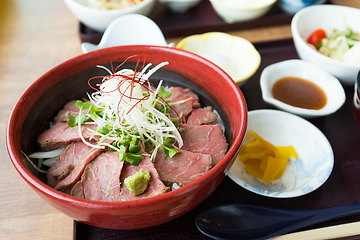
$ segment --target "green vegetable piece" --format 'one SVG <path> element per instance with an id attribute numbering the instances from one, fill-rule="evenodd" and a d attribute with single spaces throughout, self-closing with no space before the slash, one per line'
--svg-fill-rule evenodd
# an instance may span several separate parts
<path id="1" fill-rule="evenodd" d="M 83 101 L 79 100 L 76 101 L 76 105 L 80 110 L 79 115 L 76 117 L 68 115 L 68 119 L 69 119 L 67 123 L 70 127 L 74 127 L 78 124 L 83 124 L 87 119 L 86 114 L 82 114 L 82 110 L 87 109 L 92 105 L 93 104 L 91 104 L 87 102 L 84 103 Z"/>
<path id="2" fill-rule="evenodd" d="M 126 152 L 126 147 L 122 145 L 121 144 L 118 156 L 119 160 L 122 161 L 129 163 L 134 166 L 138 166 L 141 161 L 144 157 L 142 154 L 143 153 L 136 153 Z"/>
<path id="3" fill-rule="evenodd" d="M 129 148 L 129 152 L 132 153 L 137 153 L 141 150 L 141 146 L 140 145 L 136 145 L 132 143 L 130 143 Z"/>
<path id="4" fill-rule="evenodd" d="M 104 108 L 95 108 L 94 104 L 91 104 L 89 110 L 88 114 L 89 113 L 93 118 L 96 118 L 97 116 L 102 118 L 103 116 Z"/>
<path id="5" fill-rule="evenodd" d="M 134 145 L 137 145 L 138 144 L 140 139 L 139 136 L 140 136 L 138 132 L 137 133 L 136 132 L 132 138 L 132 140 L 131 140 Z"/>
<path id="6" fill-rule="evenodd" d="M 354 39 L 355 35 L 353 31 L 348 26 L 345 32 L 345 36 L 350 39 L 355 40 L 357 39 Z"/>
<path id="7" fill-rule="evenodd" d="M 165 146 L 168 145 L 172 147 L 174 146 L 169 145 L 175 142 L 173 138 L 167 137 L 163 139 L 164 144 Z"/>
<path id="8" fill-rule="evenodd" d="M 110 131 L 108 128 L 104 127 L 103 128 L 99 130 L 99 134 L 100 133 L 104 135 L 108 134 Z"/>
<path id="9" fill-rule="evenodd" d="M 165 145 L 164 146 L 164 153 L 170 157 L 171 159 L 175 154 L 180 153 L 180 151 L 174 148 L 175 147 L 169 144 Z"/>
<path id="10" fill-rule="evenodd" d="M 316 48 L 319 49 L 322 47 L 322 43 L 318 43 L 317 45 L 316 43 Z"/>
<path id="11" fill-rule="evenodd" d="M 134 166 L 138 166 L 141 161 L 144 157 L 142 154 L 143 153 L 126 153 L 126 161 L 130 163 L 130 164 Z"/>
<path id="12" fill-rule="evenodd" d="M 122 145 L 119 147 L 119 156 L 120 161 L 122 161 L 124 160 L 121 155 L 120 157 L 120 154 L 122 154 L 126 153 L 126 147 Z"/>
<path id="13" fill-rule="evenodd" d="M 141 170 L 132 175 L 128 177 L 124 180 L 124 183 L 126 186 L 134 196 L 136 196 L 142 194 L 147 189 L 151 176 L 149 170 L 142 171 L 144 170 L 140 169 Z"/>
<path id="14" fill-rule="evenodd" d="M 127 135 L 121 142 L 121 144 L 125 146 L 129 145 L 132 139 L 131 136 Z"/>
<path id="15" fill-rule="evenodd" d="M 165 91 L 165 90 L 161 85 L 158 92 L 158 94 L 161 98 L 165 99 L 169 98 L 172 94 L 172 92 L 170 91 Z"/>
<path id="16" fill-rule="evenodd" d="M 148 141 L 145 143 L 147 148 L 149 149 L 153 149 L 155 146 L 153 142 L 149 141 Z"/>
<path id="17" fill-rule="evenodd" d="M 81 110 L 87 109 L 89 108 L 91 104 L 87 102 L 84 102 L 80 100 L 77 100 L 76 102 L 76 106 Z"/>
<path id="18" fill-rule="evenodd" d="M 73 127 L 75 127 L 77 124 L 76 117 L 72 116 L 73 115 L 68 115 L 68 123 L 67 121 L 68 126 Z"/>
<path id="19" fill-rule="evenodd" d="M 70 115 L 68 115 L 68 119 L 69 119 L 67 123 L 69 127 L 75 127 L 78 123 L 82 124 L 87 120 L 86 115 L 87 114 L 82 114 L 80 117 L 80 122 L 79 120 L 79 116 L 75 116 L 77 117 Z"/>
<path id="20" fill-rule="evenodd" d="M 159 111 L 163 113 L 169 117 L 170 117 L 170 106 L 167 104 L 164 105 L 159 103 L 159 104 L 156 105 L 156 107 Z"/>

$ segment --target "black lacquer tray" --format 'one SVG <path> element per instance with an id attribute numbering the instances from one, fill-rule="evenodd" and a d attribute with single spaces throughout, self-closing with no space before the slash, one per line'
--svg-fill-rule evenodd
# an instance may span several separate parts
<path id="1" fill-rule="evenodd" d="M 333 149 L 335 157 L 334 169 L 328 180 L 319 188 L 313 192 L 300 197 L 284 199 L 264 197 L 248 191 L 239 186 L 227 177 L 213 193 L 200 205 L 184 215 L 167 223 L 155 227 L 138 230 L 110 230 L 90 226 L 74 221 L 74 240 L 93 239 L 124 239 L 128 240 L 153 239 L 171 240 L 176 239 L 210 239 L 198 231 L 195 225 L 195 218 L 203 211 L 218 205 L 238 203 L 280 208 L 302 209 L 327 207 L 351 203 L 360 202 L 360 189 L 359 185 L 360 167 L 360 132 L 357 127 L 354 118 L 352 100 L 353 102 L 354 87 L 344 87 L 346 95 L 346 102 L 337 112 L 331 115 L 309 120 L 321 130 L 328 139 Z M 292 39 L 258 43 L 254 45 L 261 55 L 262 61 L 259 69 L 242 88 L 249 110 L 274 108 L 262 100 L 259 82 L 260 74 L 265 67 L 273 63 L 285 60 L 298 58 Z M 329 221 L 299 230 L 301 231 L 353 222 L 360 221 L 360 214 Z M 360 239 L 359 235 L 343 239 Z"/>

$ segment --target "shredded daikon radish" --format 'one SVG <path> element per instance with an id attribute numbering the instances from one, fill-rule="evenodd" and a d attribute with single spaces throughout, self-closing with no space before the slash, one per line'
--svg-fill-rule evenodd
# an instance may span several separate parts
<path id="1" fill-rule="evenodd" d="M 137 132 L 142 143 L 150 142 L 154 145 L 156 149 L 161 149 L 165 138 L 172 138 L 178 145 L 181 148 L 183 141 L 180 134 L 172 120 L 164 113 L 157 108 L 155 104 L 166 104 L 156 96 L 162 84 L 161 80 L 155 91 L 147 91 L 147 95 L 144 97 L 144 87 L 150 90 L 151 86 L 148 80 L 150 76 L 160 68 L 168 64 L 168 62 L 164 62 L 150 69 L 151 64 L 146 65 L 141 72 L 136 72 L 130 69 L 122 69 L 104 78 L 99 87 L 99 91 L 93 93 L 90 97 L 90 101 L 95 104 L 95 108 L 103 110 L 102 117 L 95 115 L 87 114 L 98 126 L 98 129 L 107 128 L 113 133 L 108 135 L 108 139 L 118 140 L 120 131 L 122 136 L 128 135 L 132 136 Z M 99 66 L 108 72 L 112 71 L 102 66 Z M 156 151 L 153 151 L 152 159 L 155 157 Z"/>

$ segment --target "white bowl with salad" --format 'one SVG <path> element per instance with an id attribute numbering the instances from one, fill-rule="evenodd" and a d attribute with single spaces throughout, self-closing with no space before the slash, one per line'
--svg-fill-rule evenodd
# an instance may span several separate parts
<path id="1" fill-rule="evenodd" d="M 319 5 L 305 8 L 296 13 L 292 19 L 291 28 L 294 42 L 297 53 L 302 60 L 306 60 L 327 70 L 340 80 L 345 85 L 352 85 L 356 82 L 356 77 L 360 69 L 360 24 L 360 9 L 343 6 L 329 5 Z"/>

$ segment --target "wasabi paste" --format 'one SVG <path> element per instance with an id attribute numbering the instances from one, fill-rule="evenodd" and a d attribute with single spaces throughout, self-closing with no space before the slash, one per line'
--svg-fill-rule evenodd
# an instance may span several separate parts
<path id="1" fill-rule="evenodd" d="M 144 170 L 140 169 L 141 170 L 132 175 L 128 177 L 124 180 L 124 183 L 126 186 L 134 196 L 141 194 L 147 189 L 149 181 L 150 181 L 150 175 L 149 170 L 142 171 Z"/>

